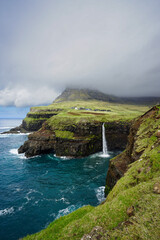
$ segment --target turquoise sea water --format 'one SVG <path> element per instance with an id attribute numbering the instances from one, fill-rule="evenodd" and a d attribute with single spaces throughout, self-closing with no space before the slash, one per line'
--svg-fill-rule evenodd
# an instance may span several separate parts
<path id="1" fill-rule="evenodd" d="M 26 159 L 23 154 L 18 155 L 17 150 L 20 145 L 27 139 L 27 135 L 23 134 L 12 134 L 4 135 L 0 134 L 0 240 L 14 240 L 35 232 L 39 231 L 47 226 L 50 222 L 83 206 L 89 204 L 95 206 L 104 200 L 104 192 L 105 180 L 109 162 L 109 159 L 117 154 L 117 153 L 110 152 L 110 157 L 106 158 L 101 157 L 100 154 L 95 154 L 85 158 L 79 159 L 75 159 L 59 158 L 51 154 L 34 157 L 35 158 Z M 0 119 L 0 132 L 8 130 L 12 127 L 19 125 L 22 121 L 19 119 Z"/>

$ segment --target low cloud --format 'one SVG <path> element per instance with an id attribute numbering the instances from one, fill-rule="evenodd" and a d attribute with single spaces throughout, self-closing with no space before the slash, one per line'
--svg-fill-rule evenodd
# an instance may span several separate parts
<path id="1" fill-rule="evenodd" d="M 159 11 L 160 5 L 159 1 L 150 2 L 149 0 L 135 1 L 122 0 L 121 2 L 113 1 L 82 0 L 54 1 L 46 0 L 24 1 L 15 0 L 14 3 L 10 1 L 0 1 L 0 15 L 2 20 L 0 24 L 0 93 L 0 105 L 6 105 L 25 106 L 45 104 L 51 103 L 58 94 L 67 87 L 84 87 L 97 89 L 109 94 L 121 96 L 160 96 L 160 70 L 159 66 L 160 46 L 160 18 Z"/>
<path id="2" fill-rule="evenodd" d="M 6 88 L 0 91 L 0 105 L 5 106 L 14 106 L 18 107 L 42 105 L 45 104 L 52 103 L 54 98 L 57 96 L 57 92 L 56 94 L 53 89 L 50 89 L 46 87 L 40 88 L 42 87 L 39 87 L 35 89 L 19 88 L 20 89 L 14 88 L 8 89 Z"/>

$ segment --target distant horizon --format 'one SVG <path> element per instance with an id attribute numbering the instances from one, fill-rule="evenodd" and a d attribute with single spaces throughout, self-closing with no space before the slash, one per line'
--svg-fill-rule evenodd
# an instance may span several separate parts
<path id="1" fill-rule="evenodd" d="M 9 118 L 16 119 L 21 119 L 25 118 L 26 114 L 29 112 L 30 108 L 31 107 L 23 107 L 19 108 L 21 107 L 9 106 L 0 106 L 0 119 L 11 119 Z"/>

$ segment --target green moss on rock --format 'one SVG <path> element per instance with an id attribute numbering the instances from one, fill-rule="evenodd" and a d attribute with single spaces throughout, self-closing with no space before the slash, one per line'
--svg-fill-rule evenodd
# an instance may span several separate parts
<path id="1" fill-rule="evenodd" d="M 69 131 L 65 131 L 55 130 L 55 133 L 56 137 L 70 139 L 74 139 L 74 133 Z"/>

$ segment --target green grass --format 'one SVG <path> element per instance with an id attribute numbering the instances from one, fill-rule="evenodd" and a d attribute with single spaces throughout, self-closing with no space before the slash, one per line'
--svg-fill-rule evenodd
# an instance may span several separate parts
<path id="1" fill-rule="evenodd" d="M 34 235 L 28 236 L 23 239 L 34 240 L 42 240 L 58 240 L 62 239 L 68 240 L 72 239 L 73 240 L 80 239 L 85 234 L 90 232 L 94 226 L 101 226 L 104 230 L 104 236 L 109 236 L 108 240 L 109 239 L 118 239 L 115 237 L 119 237 L 119 239 L 158 239 L 159 233 L 160 233 L 159 216 L 160 205 L 159 204 L 160 196 L 153 193 L 153 189 L 154 183 L 160 180 L 160 178 L 155 179 L 151 180 L 146 183 L 141 183 L 137 185 L 126 190 L 121 191 L 111 200 L 107 200 L 104 204 L 94 208 L 89 206 L 80 209 L 51 223 L 48 228 Z M 134 205 L 135 209 L 135 213 L 134 217 L 130 218 L 132 225 L 127 228 L 123 223 L 129 219 L 127 212 L 127 208 Z"/>
<path id="2" fill-rule="evenodd" d="M 41 118 L 35 119 L 37 118 L 25 117 L 27 118 L 23 118 L 25 119 L 23 120 L 26 124 L 29 129 L 29 126 L 31 126 L 39 123 L 40 122 L 48 120 L 45 118 Z"/>
<path id="3" fill-rule="evenodd" d="M 90 233 L 94 226 L 98 226 L 102 227 L 101 235 L 103 239 L 144 240 L 158 240 L 160 235 L 160 194 L 153 193 L 154 184 L 160 182 L 160 145 L 159 140 L 156 136 L 156 133 L 160 125 L 160 113 L 158 112 L 157 116 L 153 115 L 148 118 L 144 119 L 135 137 L 135 151 L 139 152 L 139 148 L 143 149 L 142 154 L 138 160 L 132 163 L 126 173 L 117 183 L 112 190 L 108 189 L 109 193 L 105 202 L 102 204 L 96 207 L 87 206 L 79 209 L 69 215 L 62 217 L 50 224 L 47 228 L 36 234 L 28 236 L 23 239 L 28 240 L 76 240 L 81 239 L 84 234 Z M 134 206 L 134 215 L 130 217 L 127 214 L 127 209 L 132 206 Z M 121 153 L 121 158 L 123 161 L 123 153 Z"/>
<path id="4" fill-rule="evenodd" d="M 55 133 L 56 137 L 62 138 L 73 139 L 74 138 L 74 134 L 72 132 L 68 131 L 64 131 L 56 130 Z"/>
<path id="5" fill-rule="evenodd" d="M 29 116 L 30 115 L 34 117 L 34 115 L 38 115 L 37 116 L 39 115 L 50 114 L 56 114 L 59 112 L 57 111 L 36 111 L 38 112 L 34 111 L 36 112 L 29 112 Z"/>
<path id="6" fill-rule="evenodd" d="M 55 111 L 55 109 L 58 110 L 58 109 L 69 110 L 74 107 L 81 108 L 88 108 L 92 110 L 98 109 L 105 110 L 103 109 L 109 110 L 115 112 L 120 112 L 123 114 L 125 114 L 125 112 L 136 113 L 145 113 L 143 112 L 147 111 L 148 107 L 144 106 L 124 104 L 111 103 L 107 102 L 91 100 L 86 100 L 88 101 L 71 101 L 59 103 L 54 103 L 50 105 L 46 106 L 34 107 L 31 108 L 31 112 L 35 112 L 42 111 L 40 112 L 47 111 Z"/>
<path id="7" fill-rule="evenodd" d="M 71 125 L 75 125 L 81 123 L 94 122 L 121 121 L 125 121 L 123 122 L 129 121 L 137 117 L 143 113 L 145 113 L 143 112 L 149 108 L 145 107 L 131 105 L 117 104 L 116 104 L 98 101 L 79 101 L 75 102 L 71 102 L 63 103 L 52 104 L 51 106 L 62 108 L 65 109 L 62 111 L 57 115 L 50 118 L 47 122 L 52 129 L 63 130 L 66 126 Z M 83 108 L 88 108 L 92 110 L 78 110 L 72 109 L 72 107 Z M 102 110 L 106 109 L 106 111 L 94 111 L 94 109 L 102 109 Z"/>
<path id="8" fill-rule="evenodd" d="M 34 125 L 39 124 L 40 120 L 42 122 L 47 121 L 48 126 L 54 131 L 56 130 L 61 131 L 65 131 L 68 126 L 75 126 L 82 123 L 90 123 L 101 122 L 121 121 L 123 122 L 130 121 L 139 116 L 147 110 L 148 110 L 148 107 L 144 106 L 121 104 L 110 103 L 101 101 L 90 100 L 88 101 L 71 101 L 59 103 L 54 103 L 48 106 L 32 107 L 28 115 L 24 120 L 28 127 Z M 51 117 L 46 114 L 58 114 Z M 75 111 L 75 107 L 79 109 Z M 89 109 L 91 110 L 84 110 Z"/>

